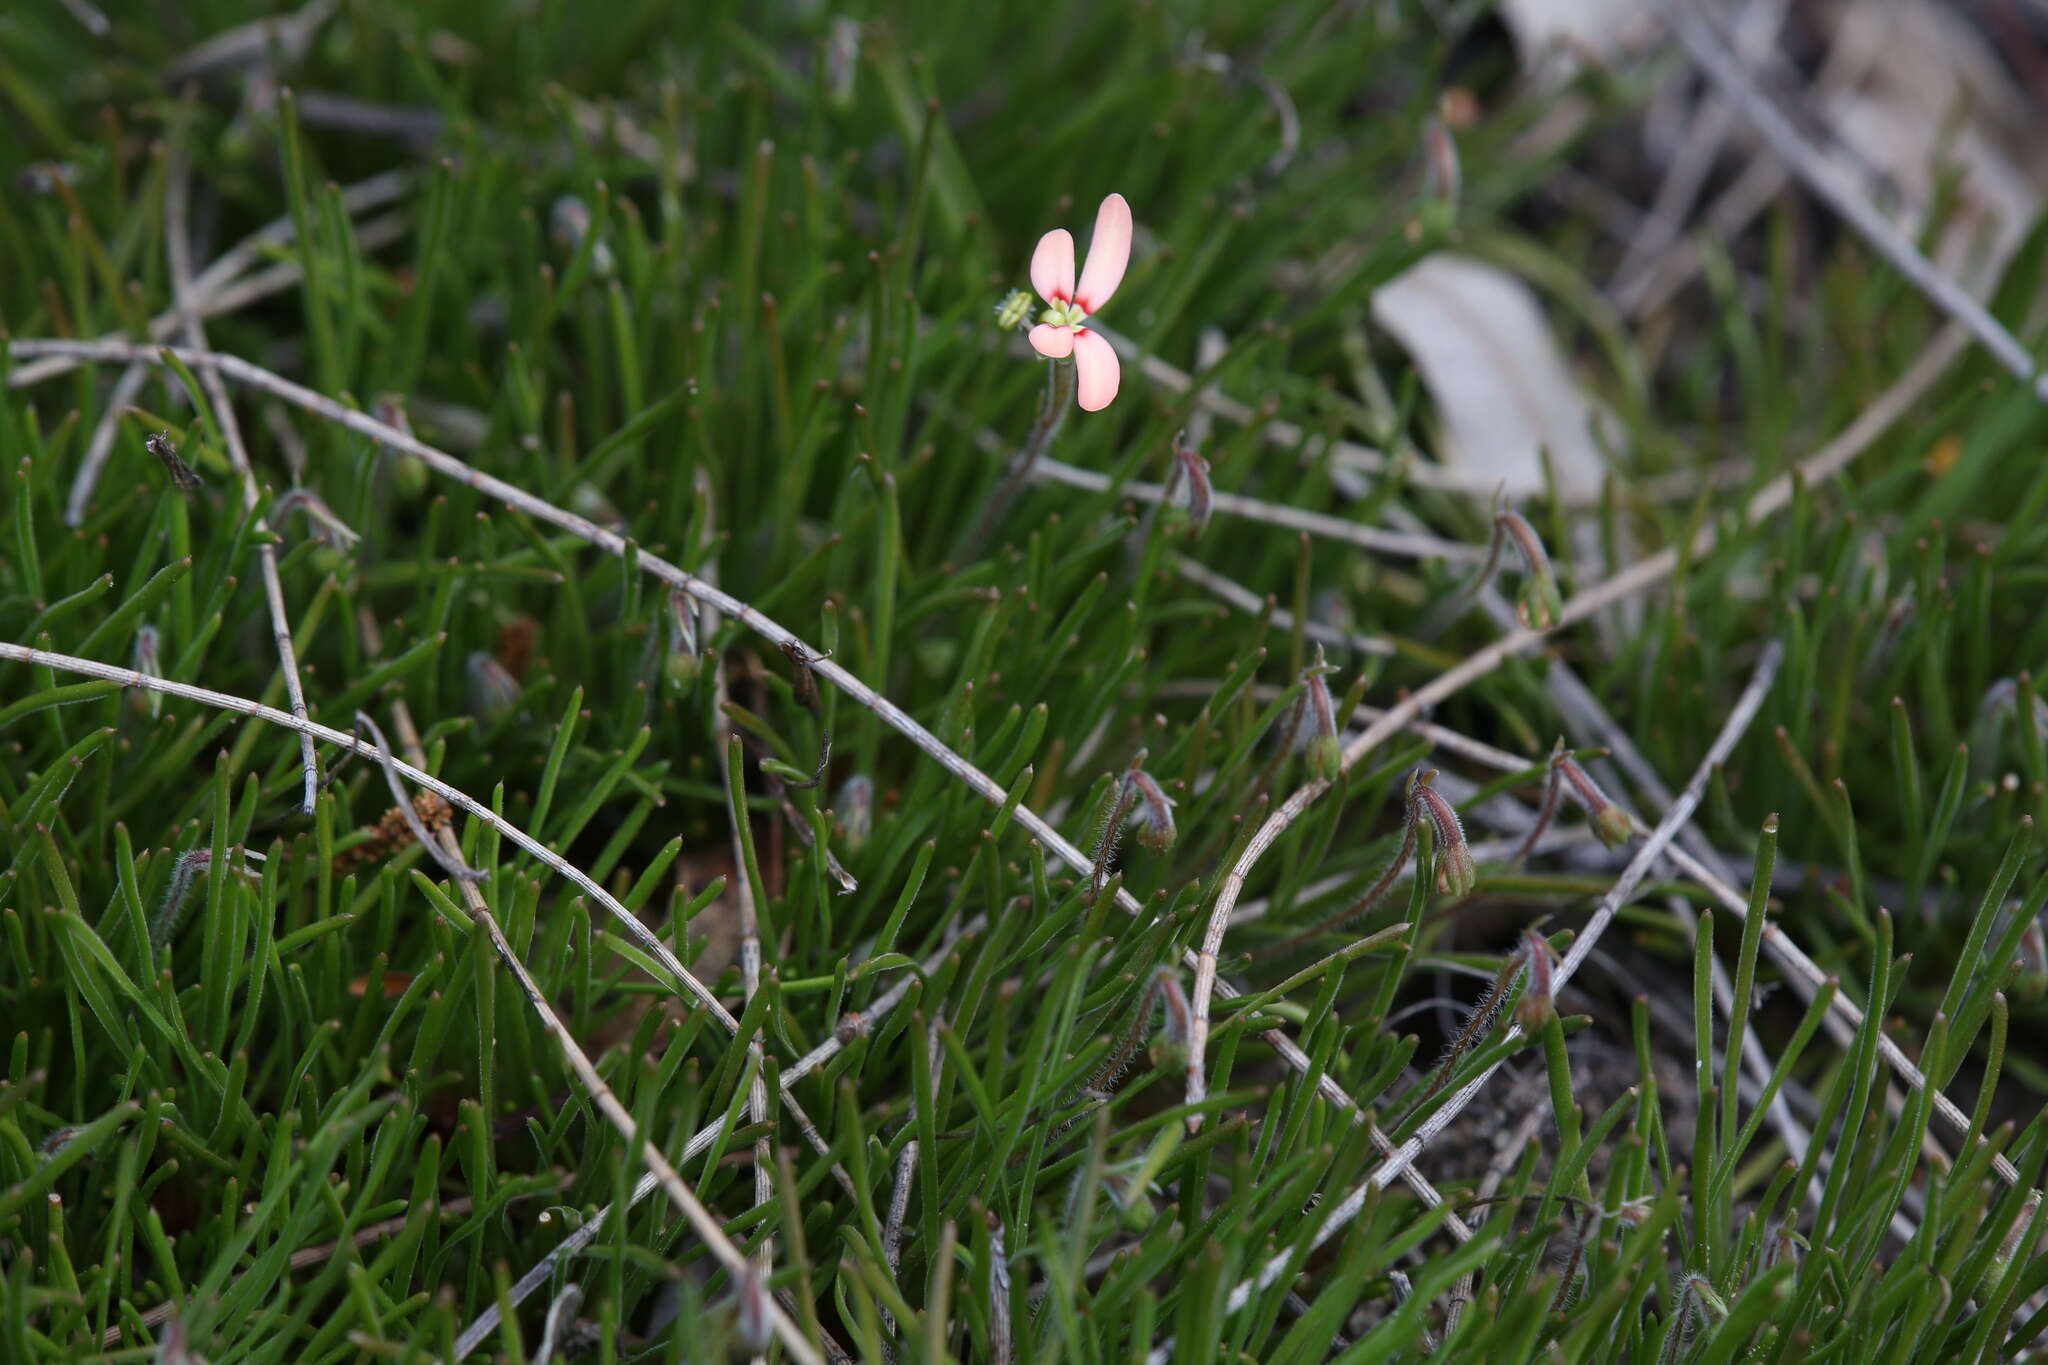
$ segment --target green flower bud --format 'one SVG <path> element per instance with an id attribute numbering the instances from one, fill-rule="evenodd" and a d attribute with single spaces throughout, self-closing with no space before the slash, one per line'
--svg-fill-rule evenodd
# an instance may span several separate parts
<path id="1" fill-rule="evenodd" d="M 1439 847 L 1436 852 L 1437 884 L 1441 892 L 1460 897 L 1470 894 L 1476 886 L 1477 870 L 1469 848 L 1461 841 Z"/>
<path id="2" fill-rule="evenodd" d="M 1595 835 L 1609 848 L 1620 848 L 1629 842 L 1633 834 L 1633 826 L 1628 814 L 1617 805 L 1610 802 L 1594 810 L 1589 819 Z"/>

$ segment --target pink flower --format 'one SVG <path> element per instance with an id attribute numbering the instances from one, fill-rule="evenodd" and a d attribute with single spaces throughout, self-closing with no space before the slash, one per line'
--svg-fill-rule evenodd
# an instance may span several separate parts
<path id="1" fill-rule="evenodd" d="M 1105 338 L 1081 324 L 1111 298 L 1126 272 L 1132 235 L 1132 216 L 1123 196 L 1113 193 L 1104 199 L 1099 209 L 1086 266 L 1076 286 L 1074 244 L 1070 233 L 1062 228 L 1045 233 L 1034 252 L 1030 270 L 1033 286 L 1048 305 L 1027 337 L 1038 353 L 1054 359 L 1072 357 L 1077 370 L 1079 407 L 1092 412 L 1106 407 L 1117 394 L 1120 374 L 1116 353 Z"/>

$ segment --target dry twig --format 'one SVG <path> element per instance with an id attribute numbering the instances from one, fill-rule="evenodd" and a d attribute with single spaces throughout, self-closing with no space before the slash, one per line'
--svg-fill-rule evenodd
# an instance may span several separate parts
<path id="1" fill-rule="evenodd" d="M 189 345 L 203 352 L 207 350 L 205 333 L 194 303 L 189 227 L 190 160 L 180 145 L 171 152 L 165 190 L 165 216 L 168 260 L 180 329 Z M 308 712 L 279 571 L 276 550 L 263 519 L 258 516 L 255 528 L 259 540 L 257 553 L 274 645 L 291 711 L 299 720 L 307 719 Z M 195 371 L 239 482 L 244 512 L 253 513 L 261 499 L 253 469 L 230 399 L 214 365 L 203 363 Z M 311 735 L 302 730 L 299 735 L 303 773 L 302 814 L 314 812 L 319 776 Z"/>

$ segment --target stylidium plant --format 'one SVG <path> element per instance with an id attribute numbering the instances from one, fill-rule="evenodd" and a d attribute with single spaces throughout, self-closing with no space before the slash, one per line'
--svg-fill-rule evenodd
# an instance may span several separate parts
<path id="1" fill-rule="evenodd" d="M 1077 395 L 1080 408 L 1093 412 L 1107 406 L 1117 394 L 1120 374 L 1116 353 L 1104 337 L 1083 325 L 1090 315 L 1111 297 L 1126 271 L 1133 225 L 1128 205 L 1121 196 L 1113 193 L 1101 205 L 1086 268 L 1076 283 L 1073 239 L 1065 229 L 1054 229 L 1039 240 L 1030 268 L 1032 283 L 1046 306 L 1027 334 L 1033 348 L 1052 361 L 1038 417 L 961 549 L 964 554 L 979 547 L 994 531 L 1056 437 Z M 1033 308 L 1030 296 L 1014 289 L 995 307 L 997 325 L 1007 330 L 1024 327 Z M 1071 366 L 1056 363 L 1071 358 Z"/>
<path id="2" fill-rule="evenodd" d="M 171 941 L 182 918 L 183 909 L 196 876 L 211 865 L 211 849 L 201 848 L 188 851 L 177 859 L 171 880 L 151 925 L 151 951 L 161 952 Z"/>
<path id="3" fill-rule="evenodd" d="M 1086 264 L 1076 281 L 1074 239 L 1064 227 L 1048 231 L 1039 241 L 1029 269 L 1033 287 L 1046 305 L 1027 337 L 1035 350 L 1053 360 L 1072 358 L 1078 378 L 1078 405 L 1085 411 L 1104 409 L 1119 392 L 1120 368 L 1114 349 L 1104 337 L 1083 324 L 1111 298 L 1126 272 L 1134 224 L 1127 200 L 1113 192 L 1100 205 Z"/>
<path id="4" fill-rule="evenodd" d="M 1408 1104 L 1397 1126 L 1404 1125 L 1443 1088 L 1459 1063 L 1475 1045 L 1491 1033 L 1516 982 L 1525 973 L 1530 945 L 1525 941 L 1506 957 L 1492 981 L 1465 1016 L 1459 1031 L 1445 1046 L 1428 1081 Z"/>
<path id="5" fill-rule="evenodd" d="M 153 952 L 165 950 L 175 936 L 195 881 L 211 867 L 212 854 L 210 848 L 197 848 L 180 855 L 174 865 L 171 879 L 150 926 L 150 945 Z M 239 853 L 244 861 L 238 866 L 231 861 L 230 865 L 247 877 L 260 877 L 260 870 L 248 865 L 248 860 L 263 861 L 266 855 L 240 848 Z"/>
<path id="6" fill-rule="evenodd" d="M 1084 1099 L 1098 1105 L 1109 1100 L 1132 1061 L 1142 1040 L 1151 1030 L 1155 1009 L 1160 1015 L 1160 1031 L 1149 1052 L 1156 1066 L 1175 1068 L 1185 1066 L 1192 1029 L 1191 1005 L 1175 968 L 1163 965 L 1154 972 L 1139 996 L 1134 1016 L 1102 1062 L 1070 1097 Z"/>
<path id="7" fill-rule="evenodd" d="M 1705 1275 L 1687 1272 L 1680 1276 L 1674 1291 L 1673 1321 L 1667 1331 L 1664 1346 L 1659 1355 L 1659 1365 L 1680 1360 L 1708 1323 L 1709 1313 L 1716 1320 L 1727 1318 L 1728 1306 Z"/>
<path id="8" fill-rule="evenodd" d="M 1546 765 L 1546 780 L 1543 798 L 1536 818 L 1523 842 L 1509 860 L 1510 866 L 1518 866 L 1529 856 L 1552 823 L 1560 800 L 1563 780 L 1558 761 L 1567 754 L 1562 736 L 1556 741 Z"/>

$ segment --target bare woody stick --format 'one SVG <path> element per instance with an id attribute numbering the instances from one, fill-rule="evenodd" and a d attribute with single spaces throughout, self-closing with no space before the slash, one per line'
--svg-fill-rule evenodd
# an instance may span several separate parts
<path id="1" fill-rule="evenodd" d="M 907 1141 L 896 1163 L 887 1220 L 883 1228 L 882 1249 L 884 1264 L 892 1277 L 898 1273 L 902 1239 L 919 1150 L 918 1140 Z M 882 1307 L 881 1314 L 886 1349 L 893 1361 L 897 1326 L 892 1313 L 887 1307 Z"/>
<path id="2" fill-rule="evenodd" d="M 1184 554 L 1174 556 L 1174 570 L 1183 578 L 1203 588 L 1228 604 L 1254 617 L 1268 610 L 1267 601 L 1244 585 Z M 1363 654 L 1391 656 L 1398 651 L 1387 639 L 1335 628 L 1312 619 L 1298 623 L 1304 636 L 1320 645 L 1335 649 L 1351 649 Z M 1298 625 L 1290 610 L 1275 604 L 1270 607 L 1272 627 L 1277 631 L 1290 632 Z"/>
<path id="3" fill-rule="evenodd" d="M 1782 644 L 1774 641 L 1767 645 L 1750 681 L 1684 791 L 1635 854 L 1552 975 L 1551 992 L 1560 991 L 1591 951 L 1620 908 L 1626 904 L 1702 799 L 1709 778 L 1746 731 L 1773 683 L 1783 656 Z M 1320 1246 L 1357 1216 L 1371 1191 L 1386 1189 L 1455 1118 L 1507 1060 L 1502 1057 L 1463 1086 L 1444 1105 L 1429 1116 L 1415 1133 L 1330 1210 L 1309 1242 L 1309 1250 Z M 1254 1293 L 1276 1282 L 1297 1260 L 1292 1248 L 1269 1259 L 1256 1274 L 1234 1287 L 1225 1303 L 1226 1314 L 1241 1309 Z M 1165 1365 L 1171 1358 L 1171 1342 L 1151 1352 L 1147 1365 Z M 1523 1034 L 1520 1021 L 1510 1021 L 1504 1036 L 1509 1041 Z"/>
<path id="4" fill-rule="evenodd" d="M 1486 553 L 1469 544 L 1428 535 L 1370 526 L 1342 517 L 1218 490 L 1210 495 L 1210 510 L 1305 532 L 1379 553 L 1412 558 L 1431 558 L 1454 562 L 1479 562 Z M 1119 484 L 1106 474 L 1069 465 L 1047 456 L 1036 461 L 1031 476 L 1035 481 L 1058 483 L 1092 492 L 1116 491 L 1121 497 L 1152 504 L 1172 501 L 1173 487 L 1136 481 Z"/>
<path id="5" fill-rule="evenodd" d="M 205 330 L 195 309 L 189 233 L 190 160 L 180 146 L 171 152 L 165 191 L 167 253 L 180 330 L 191 347 L 206 350 Z M 260 516 L 256 522 L 258 559 L 275 648 L 290 708 L 295 717 L 306 720 L 308 713 L 280 577 L 276 549 Z M 205 362 L 197 368 L 198 379 L 240 484 L 244 510 L 253 512 L 261 499 L 253 469 L 229 396 L 215 366 Z M 302 813 L 314 812 L 319 776 L 311 735 L 301 729 L 299 736 L 303 772 Z"/>
<path id="6" fill-rule="evenodd" d="M 481 471 L 405 432 L 351 409 L 250 362 L 230 355 L 175 351 L 188 364 L 200 354 L 216 363 L 225 377 L 249 385 L 381 443 L 417 457 L 432 470 L 574 534 L 609 553 L 624 556 L 628 542 L 620 535 Z M 776 621 L 644 549 L 636 554 L 641 568 L 689 596 L 735 618 L 778 647 L 792 644 L 805 650 L 814 670 L 911 742 L 992 805 L 1001 806 L 1008 800 L 1005 790 L 890 701 L 829 657 L 822 656 Z M 1392 1144 L 1336 1079 L 1325 1072 L 1278 1026 L 1260 1035 L 1288 1067 L 1304 1075 L 1317 1075 L 1317 1094 L 1367 1127 L 1381 1152 L 1392 1152 Z M 157 350 L 120 343 L 27 339 L 13 344 L 16 356 L 61 356 L 103 363 L 163 362 Z M 1030 807 L 1015 805 L 1012 819 L 1051 853 L 1079 873 L 1092 872 L 1093 862 Z M 1438 1207 L 1443 1199 L 1417 1174 L 1409 1178 L 1410 1187 L 1428 1207 Z M 649 948 L 668 964 L 674 955 L 629 915 L 626 927 L 653 940 Z M 1144 912 L 1143 904 L 1127 890 L 1118 889 L 1116 904 L 1134 917 Z M 1451 1214 L 1445 1224 L 1461 1242 L 1471 1235 L 1462 1220 Z M 1617 598 L 1639 584 L 1609 580 L 1609 590 Z M 1238 993 L 1225 982 L 1213 988 L 1227 1000 Z M 1672 553 L 1662 569 L 1667 574 L 1678 562 Z M 722 1022 L 732 1017 L 713 1001 Z"/>

